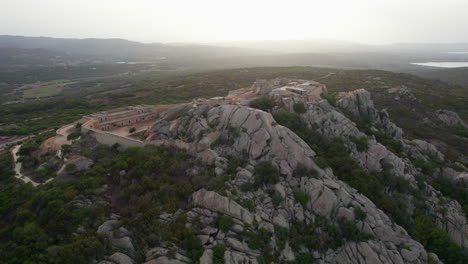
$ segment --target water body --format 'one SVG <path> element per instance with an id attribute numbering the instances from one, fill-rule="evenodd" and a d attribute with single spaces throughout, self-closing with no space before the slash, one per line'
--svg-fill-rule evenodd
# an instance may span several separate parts
<path id="1" fill-rule="evenodd" d="M 443 68 L 453 68 L 468 67 L 468 62 L 425 62 L 423 63 L 410 63 L 410 64 L 422 66 L 436 67 Z"/>

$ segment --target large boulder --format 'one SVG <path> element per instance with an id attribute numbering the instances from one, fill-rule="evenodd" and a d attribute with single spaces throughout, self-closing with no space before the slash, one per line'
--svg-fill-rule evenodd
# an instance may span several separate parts
<path id="1" fill-rule="evenodd" d="M 436 113 L 437 118 L 441 121 L 448 126 L 461 126 L 465 128 L 468 128 L 468 125 L 460 118 L 458 114 L 452 111 L 446 110 L 437 110 Z"/>
<path id="2" fill-rule="evenodd" d="M 192 194 L 191 200 L 192 205 L 205 208 L 215 212 L 221 213 L 235 218 L 244 222 L 248 224 L 252 224 L 253 220 L 253 215 L 246 209 L 241 206 L 236 202 L 232 200 L 213 191 L 209 191 L 202 189 Z"/>

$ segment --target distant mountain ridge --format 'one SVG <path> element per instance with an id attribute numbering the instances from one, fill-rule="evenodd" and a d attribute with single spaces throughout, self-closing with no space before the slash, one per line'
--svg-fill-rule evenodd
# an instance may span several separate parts
<path id="1" fill-rule="evenodd" d="M 42 49 L 60 53 L 64 52 L 72 55 L 89 56 L 94 56 L 100 58 L 104 57 L 116 59 L 150 60 L 159 59 L 162 57 L 183 58 L 192 57 L 205 57 L 207 56 L 214 57 L 241 56 L 267 54 L 267 52 L 256 50 L 226 47 L 219 47 L 203 45 L 171 45 L 159 43 L 146 44 L 122 39 L 67 39 L 43 37 L 29 37 L 4 35 L 0 37 L 0 48 Z"/>

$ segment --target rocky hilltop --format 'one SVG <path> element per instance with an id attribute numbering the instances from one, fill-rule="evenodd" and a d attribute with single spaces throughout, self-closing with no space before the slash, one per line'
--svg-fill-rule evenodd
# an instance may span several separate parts
<path id="1" fill-rule="evenodd" d="M 88 226 L 80 225 L 74 233 L 92 234 L 105 239 L 108 250 L 94 261 L 101 264 L 156 263 L 447 263 L 467 261 L 468 227 L 462 201 L 444 191 L 442 183 L 465 188 L 467 170 L 462 164 L 450 161 L 433 145 L 422 140 L 406 138 L 403 130 L 394 124 L 386 110 L 376 109 L 369 93 L 363 89 L 328 96 L 326 87 L 313 81 L 277 79 L 256 82 L 252 87 L 233 91 L 226 97 L 196 100 L 191 103 L 166 106 L 144 112 L 144 116 L 151 116 L 150 125 L 137 127 L 135 134 L 122 134 L 123 128 L 112 131 L 101 131 L 83 126 L 83 137 L 75 141 L 66 157 L 68 164 L 73 163 L 72 157 L 86 156 L 87 166 L 75 166 L 71 171 L 61 170 L 63 179 L 79 178 L 80 186 L 95 186 L 68 203 L 74 208 L 105 208 L 101 217 Z M 451 112 L 441 110 L 438 117 L 448 125 L 467 125 Z M 122 142 L 143 148 L 129 148 L 121 151 L 123 157 L 113 154 Z M 85 184 L 85 179 L 92 179 L 103 174 L 102 179 Z M 96 143 L 114 145 L 106 149 Z M 101 157 L 105 154 L 113 158 Z"/>
<path id="2" fill-rule="evenodd" d="M 308 263 L 312 261 L 321 263 L 440 263 L 439 258 L 411 236 L 406 229 L 415 223 L 415 216 L 424 208 L 424 214 L 434 216 L 434 225 L 447 233 L 450 240 L 461 248 L 468 247 L 468 227 L 463 210 L 458 202 L 444 196 L 427 182 L 420 182 L 421 169 L 415 166 L 412 160 L 445 162 L 444 157 L 435 146 L 421 140 L 408 140 L 401 129 L 391 122 L 387 111 L 375 109 L 369 93 L 363 89 L 341 94 L 331 100 L 307 97 L 295 91 L 281 93 L 263 84 L 252 88 L 256 96 L 235 94 L 238 100 L 220 105 L 207 101 L 171 107 L 158 118 L 146 133 L 146 144 L 170 146 L 186 150 L 214 170 L 215 178 L 230 174 L 226 182 L 227 188 L 221 192 L 202 188 L 190 195 L 190 206 L 175 213 L 166 213 L 161 221 L 165 223 L 172 221 L 179 215 L 185 215 L 185 226 L 198 228 L 196 233 L 204 249 L 200 260 L 189 259 L 185 250 L 166 242 L 146 252 L 146 263 L 189 263 L 196 260 L 202 263 L 219 263 L 219 252 L 221 247 L 223 263 L 261 263 L 265 261 Z M 398 195 L 398 202 L 406 214 L 400 222 L 388 207 L 381 208 L 382 201 L 368 197 L 351 182 L 340 171 L 337 176 L 331 166 L 324 164 L 320 146 L 309 144 L 315 140 L 308 137 L 316 137 L 327 142 L 338 142 L 363 172 L 356 169 L 355 173 L 383 177 L 388 184 L 402 185 L 403 190 L 388 186 L 378 191 L 387 196 Z M 251 236 L 258 236 L 267 233 L 263 248 L 253 244 Z M 441 110 L 440 117 L 449 124 L 462 121 Z M 454 180 L 465 177 L 447 169 L 437 172 Z M 114 255 L 102 263 L 132 263 L 131 259 L 118 261 Z M 260 101 L 268 105 L 267 109 L 252 108 Z M 230 164 L 233 159 L 243 159 L 235 168 Z M 400 147 L 396 150 L 387 147 L 389 141 Z M 332 237 L 339 233 L 341 237 L 338 244 Z M 129 240 L 126 250 L 135 251 Z M 229 223 L 226 228 L 219 219 Z M 117 239 L 116 248 L 123 242 Z M 386 142 L 379 142 L 378 138 L 384 138 Z M 308 135 L 305 131 L 314 132 Z"/>

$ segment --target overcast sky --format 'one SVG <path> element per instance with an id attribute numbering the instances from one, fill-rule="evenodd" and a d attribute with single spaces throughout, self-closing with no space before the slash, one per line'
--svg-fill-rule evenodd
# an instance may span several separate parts
<path id="1" fill-rule="evenodd" d="M 398 42 L 468 42 L 468 0 L 281 0 L 87 0 L 0 0 L 0 35 L 45 36 L 75 38 L 122 38 L 146 42 L 215 42 L 249 40 L 324 39 L 346 40 L 363 43 L 378 44 Z"/>

